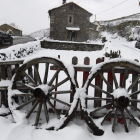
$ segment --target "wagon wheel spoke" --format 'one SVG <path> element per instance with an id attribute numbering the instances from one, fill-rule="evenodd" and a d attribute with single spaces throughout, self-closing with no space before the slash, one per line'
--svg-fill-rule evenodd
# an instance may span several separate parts
<path id="1" fill-rule="evenodd" d="M 34 72 L 36 73 L 34 73 L 37 79 L 37 80 L 41 86 L 42 82 L 40 76 L 40 75 L 36 66 L 35 64 L 34 67 Z"/>
<path id="2" fill-rule="evenodd" d="M 71 106 L 71 105 L 65 102 L 55 98 L 51 97 L 48 97 L 51 99 L 60 103 L 69 107 Z"/>
<path id="3" fill-rule="evenodd" d="M 52 78 L 49 82 L 48 85 L 51 86 L 55 79 L 58 75 L 60 71 L 60 67 L 55 73 Z"/>
<path id="4" fill-rule="evenodd" d="M 28 78 L 30 82 L 34 84 L 35 85 L 36 85 L 35 82 L 30 75 L 29 75 L 25 72 L 23 70 L 22 74 Z"/>
<path id="5" fill-rule="evenodd" d="M 112 132 L 116 131 L 115 130 L 116 121 L 118 114 L 118 109 L 116 107 L 115 114 L 112 126 Z"/>
<path id="6" fill-rule="evenodd" d="M 135 123 L 139 126 L 140 126 L 139 122 L 138 122 L 128 109 L 127 108 L 125 109 L 126 111 L 132 119 L 134 123 Z"/>
<path id="7" fill-rule="evenodd" d="M 133 92 L 131 95 L 130 93 L 130 97 L 132 97 L 140 93 L 140 89 L 139 91 Z"/>
<path id="8" fill-rule="evenodd" d="M 113 88 L 105 78 L 102 73 L 99 73 L 100 76 L 110 89 L 113 91 Z"/>
<path id="9" fill-rule="evenodd" d="M 12 96 L 15 97 L 19 97 L 28 96 L 32 96 L 34 95 L 30 94 L 26 93 L 28 94 L 24 93 L 22 94 L 16 94 Z"/>
<path id="10" fill-rule="evenodd" d="M 137 77 L 129 87 L 128 89 L 128 93 L 130 91 L 139 79 L 140 77 L 140 73 Z"/>
<path id="11" fill-rule="evenodd" d="M 35 88 L 34 87 L 23 83 L 19 81 L 18 81 L 15 83 L 20 85 L 23 86 L 23 87 L 31 90 L 34 91 Z M 18 86 L 16 84 L 17 87 L 18 90 Z"/>
<path id="12" fill-rule="evenodd" d="M 92 84 L 90 84 L 90 86 L 106 94 L 109 96 L 113 97 L 110 93 L 104 90 L 103 90 L 99 87 Z"/>
<path id="13" fill-rule="evenodd" d="M 115 85 L 116 89 L 119 87 L 118 84 L 114 70 L 114 68 L 111 69 L 113 77 L 113 78 Z"/>
<path id="14" fill-rule="evenodd" d="M 125 70 L 124 75 L 121 87 L 124 88 L 125 88 L 125 83 L 128 77 L 128 69 L 126 67 Z"/>
<path id="15" fill-rule="evenodd" d="M 37 99 L 34 98 L 21 105 L 16 108 L 18 110 L 31 103 L 32 102 L 33 102 Z"/>
<path id="16" fill-rule="evenodd" d="M 91 97 L 85 99 L 88 100 L 102 100 L 111 101 L 113 99 L 111 98 L 103 98 L 93 97 L 89 98 Z"/>
<path id="17" fill-rule="evenodd" d="M 47 82 L 48 75 L 49 67 L 49 63 L 46 63 L 45 68 L 45 73 L 43 83 L 44 84 L 48 83 Z"/>
<path id="18" fill-rule="evenodd" d="M 51 91 L 63 84 L 69 80 L 68 76 L 67 78 L 66 78 L 51 88 L 50 89 L 49 91 Z"/>
<path id="19" fill-rule="evenodd" d="M 108 107 L 112 105 L 112 103 L 109 103 L 105 105 L 94 110 L 89 113 L 94 114 L 96 112 Z"/>
<path id="20" fill-rule="evenodd" d="M 58 119 L 60 119 L 60 116 L 57 111 L 54 107 L 52 103 L 48 100 L 49 101 L 47 101 L 49 105 L 57 116 Z"/>
<path id="21" fill-rule="evenodd" d="M 128 106 L 132 108 L 135 110 L 140 112 L 140 109 L 134 106 L 130 105 Z"/>
<path id="22" fill-rule="evenodd" d="M 48 93 L 53 95 L 54 94 L 62 94 L 73 93 L 73 91 L 71 90 L 67 90 L 65 91 L 56 91 Z"/>
<path id="23" fill-rule="evenodd" d="M 44 110 L 46 121 L 48 124 L 49 120 L 49 115 L 47 110 L 47 106 L 46 102 L 43 102 Z"/>
<path id="24" fill-rule="evenodd" d="M 124 111 L 122 110 L 120 110 L 123 121 L 125 130 L 127 132 L 129 132 L 127 125 L 126 119 L 125 118 Z"/>
<path id="25" fill-rule="evenodd" d="M 109 111 L 108 112 L 104 117 L 101 123 L 102 126 L 104 122 L 109 116 L 113 111 L 115 109 L 113 109 Z"/>
<path id="26" fill-rule="evenodd" d="M 29 118 L 31 114 L 34 110 L 38 104 L 39 102 L 37 100 L 29 111 L 26 116 L 26 118 Z"/>
<path id="27" fill-rule="evenodd" d="M 134 99 L 130 99 L 130 102 L 140 102 L 140 100 Z"/>
<path id="28" fill-rule="evenodd" d="M 42 107 L 42 102 L 39 103 L 38 111 L 36 117 L 35 124 L 33 125 L 37 126 L 39 121 L 40 116 Z"/>

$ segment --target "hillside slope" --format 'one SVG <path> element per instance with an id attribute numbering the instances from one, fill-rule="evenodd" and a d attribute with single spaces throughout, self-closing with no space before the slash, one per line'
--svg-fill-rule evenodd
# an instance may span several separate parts
<path id="1" fill-rule="evenodd" d="M 31 33 L 30 36 L 34 38 L 43 37 L 49 37 L 50 35 L 50 29 L 48 28 L 49 29 L 44 29 Z"/>
<path id="2" fill-rule="evenodd" d="M 128 41 L 139 40 L 140 38 L 140 13 L 138 13 L 136 14 L 124 17 L 119 18 L 117 19 L 106 21 L 100 21 L 100 24 L 104 26 L 105 29 L 109 32 L 113 34 L 116 33 L 120 36 L 125 37 Z"/>

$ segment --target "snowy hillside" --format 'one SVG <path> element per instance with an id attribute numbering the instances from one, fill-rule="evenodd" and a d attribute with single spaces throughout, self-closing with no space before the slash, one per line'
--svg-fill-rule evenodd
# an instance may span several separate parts
<path id="1" fill-rule="evenodd" d="M 30 36 L 34 38 L 45 37 L 49 37 L 50 33 L 50 29 L 43 29 L 38 31 L 37 31 L 30 34 Z"/>
<path id="2" fill-rule="evenodd" d="M 100 21 L 99 23 L 102 25 L 106 25 L 111 24 L 115 26 L 115 25 L 119 25 L 119 24 L 127 21 L 131 21 L 140 20 L 140 13 L 138 13 L 136 14 L 124 17 L 119 18 L 117 19 L 105 21 Z"/>
<path id="3" fill-rule="evenodd" d="M 107 21 L 101 21 L 100 24 L 103 25 L 104 30 L 106 30 L 112 34 L 116 33 L 120 36 L 125 37 L 128 41 L 139 40 L 140 38 L 140 13 L 132 15 L 129 16 L 116 19 Z"/>

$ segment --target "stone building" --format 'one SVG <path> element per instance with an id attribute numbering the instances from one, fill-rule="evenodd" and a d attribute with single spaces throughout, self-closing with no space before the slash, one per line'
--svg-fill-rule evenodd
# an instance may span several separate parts
<path id="1" fill-rule="evenodd" d="M 0 26 L 0 30 L 8 33 L 15 36 L 22 36 L 22 31 L 12 26 L 7 24 L 4 24 Z"/>
<path id="2" fill-rule="evenodd" d="M 55 40 L 59 40 L 72 41 L 81 42 L 86 41 L 89 39 L 93 39 L 96 33 L 96 31 L 97 25 L 94 24 L 90 22 L 90 18 L 92 15 L 92 14 L 78 5 L 72 2 L 68 3 L 65 3 L 61 6 L 50 10 L 48 11 L 50 18 L 50 38 L 54 39 Z"/>

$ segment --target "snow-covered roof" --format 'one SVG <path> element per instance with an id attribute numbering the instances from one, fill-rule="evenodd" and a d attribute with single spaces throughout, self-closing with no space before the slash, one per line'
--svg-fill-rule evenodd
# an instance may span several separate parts
<path id="1" fill-rule="evenodd" d="M 78 27 L 66 27 L 67 30 L 78 31 L 81 29 Z"/>
<path id="2" fill-rule="evenodd" d="M 12 27 L 13 28 L 17 30 L 18 30 L 22 31 L 20 29 L 11 25 L 7 24 L 3 24 L 3 25 L 7 25 Z"/>
<path id="3" fill-rule="evenodd" d="M 58 8 L 60 8 L 64 6 L 69 4 L 73 4 L 77 6 L 88 13 L 92 16 L 93 14 L 88 11 L 77 4 L 73 2 L 69 2 L 69 3 L 64 4 L 60 6 L 49 10 L 48 12 L 49 12 Z"/>

